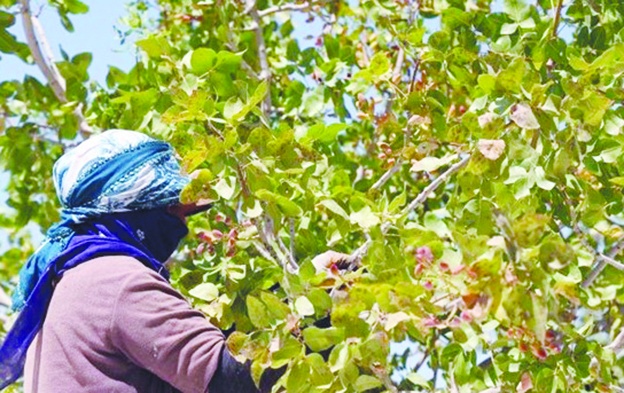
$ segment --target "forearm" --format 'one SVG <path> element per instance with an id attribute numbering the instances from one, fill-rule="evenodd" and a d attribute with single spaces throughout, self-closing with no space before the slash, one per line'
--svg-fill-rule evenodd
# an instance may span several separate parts
<path id="1" fill-rule="evenodd" d="M 209 384 L 208 389 L 208 393 L 263 393 L 270 392 L 271 388 L 284 373 L 286 368 L 274 369 L 267 369 L 262 376 L 259 390 L 255 385 L 252 379 L 250 371 L 250 362 L 244 364 L 237 361 L 229 352 L 227 348 L 224 348 L 220 357 L 219 365 Z"/>

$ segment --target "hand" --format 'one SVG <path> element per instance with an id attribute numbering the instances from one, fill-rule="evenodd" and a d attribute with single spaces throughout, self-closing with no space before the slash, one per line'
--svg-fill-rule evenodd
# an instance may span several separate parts
<path id="1" fill-rule="evenodd" d="M 350 258 L 350 255 L 330 250 L 318 255 L 312 259 L 312 263 L 315 268 L 317 273 L 324 271 L 330 274 L 337 274 L 339 269 L 346 269 Z"/>

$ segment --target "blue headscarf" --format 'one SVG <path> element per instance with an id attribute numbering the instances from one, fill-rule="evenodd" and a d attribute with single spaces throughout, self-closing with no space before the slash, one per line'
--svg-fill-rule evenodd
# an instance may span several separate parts
<path id="1" fill-rule="evenodd" d="M 137 259 L 166 278 L 169 272 L 162 266 L 188 231 L 185 224 L 178 218 L 167 213 L 165 207 L 179 203 L 180 190 L 190 181 L 181 172 L 173 150 L 169 144 L 132 131 L 110 130 L 90 138 L 60 158 L 54 165 L 53 174 L 57 194 L 62 206 L 61 221 L 50 228 L 42 245 L 28 260 L 20 271 L 18 286 L 13 297 L 13 308 L 21 313 L 0 347 L 0 390 L 17 380 L 22 374 L 27 350 L 43 323 L 55 284 L 65 271 L 83 262 L 105 255 L 127 255 Z"/>

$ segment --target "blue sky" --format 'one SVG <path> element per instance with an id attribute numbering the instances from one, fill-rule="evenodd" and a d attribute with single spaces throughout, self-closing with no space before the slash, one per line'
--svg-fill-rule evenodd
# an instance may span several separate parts
<path id="1" fill-rule="evenodd" d="M 91 78 L 104 85 L 109 65 L 113 65 L 124 70 L 129 70 L 135 63 L 135 53 L 134 46 L 128 43 L 121 45 L 121 41 L 114 27 L 123 28 L 119 18 L 127 14 L 126 7 L 127 0 L 107 0 L 105 1 L 88 1 L 91 10 L 86 14 L 71 16 L 75 29 L 74 33 L 67 32 L 63 27 L 55 9 L 48 6 L 42 7 L 36 5 L 43 2 L 33 1 L 33 11 L 39 12 L 39 17 L 56 60 L 61 60 L 61 48 L 70 56 L 85 52 L 91 52 L 93 56 L 93 61 L 89 69 Z M 0 54 L 0 81 L 16 79 L 21 80 L 26 74 L 34 76 L 43 81 L 43 77 L 37 66 L 26 64 L 17 57 L 10 55 Z M 5 190 L 8 180 L 8 173 L 0 173 L 0 207 L 4 204 L 7 197 Z M 25 42 L 21 20 L 17 17 L 17 22 L 10 30 L 20 41 Z M 0 250 L 6 249 L 8 245 L 6 235 L 0 231 Z M 30 230 L 36 241 L 42 239 L 38 229 L 33 226 Z"/>
<path id="2" fill-rule="evenodd" d="M 127 14 L 125 6 L 128 0 L 106 0 L 104 1 L 90 1 L 86 2 L 90 7 L 89 13 L 81 15 L 75 15 L 71 17 L 75 30 L 74 34 L 67 32 L 62 26 L 56 10 L 46 5 L 42 7 L 39 16 L 51 47 L 57 60 L 61 59 L 60 51 L 61 47 L 68 55 L 72 56 L 84 52 L 91 52 L 93 56 L 93 61 L 89 70 L 92 78 L 103 84 L 105 80 L 109 65 L 113 65 L 124 70 L 128 70 L 135 64 L 135 53 L 132 45 L 122 45 L 114 26 L 121 27 L 120 18 Z M 41 77 L 39 70 L 33 65 L 26 64 L 14 56 L 2 54 L 0 62 L 0 80 L 15 79 L 22 79 L 25 74 Z M 21 41 L 25 41 L 20 18 L 17 18 L 17 23 L 11 28 L 10 32 L 18 37 Z M 40 8 L 37 4 L 42 2 L 33 2 L 33 11 L 37 13 Z"/>

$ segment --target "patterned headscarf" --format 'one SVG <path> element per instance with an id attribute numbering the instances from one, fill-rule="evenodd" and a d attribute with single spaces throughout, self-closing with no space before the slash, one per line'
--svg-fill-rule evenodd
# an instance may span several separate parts
<path id="1" fill-rule="evenodd" d="M 100 255 L 120 254 L 132 256 L 167 277 L 162 268 L 162 263 L 186 233 L 186 226 L 178 219 L 166 214 L 165 207 L 179 203 L 180 193 L 189 180 L 181 171 L 172 146 L 141 133 L 123 130 L 109 130 L 88 139 L 61 157 L 53 167 L 54 184 L 62 207 L 61 221 L 50 228 L 42 245 L 28 260 L 20 271 L 18 287 L 13 295 L 13 308 L 21 313 L 0 348 L 0 390 L 17 379 L 22 373 L 26 351 L 42 324 L 52 295 L 53 283 L 68 269 Z M 143 231 L 153 231 L 153 237 L 171 236 L 173 240 L 168 243 L 166 249 L 157 249 L 162 242 L 145 242 Z M 164 227 L 176 229 L 167 234 L 155 232 Z M 144 230 L 137 230 L 140 225 Z"/>

